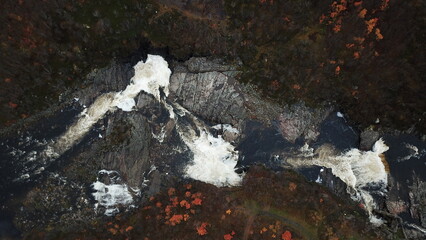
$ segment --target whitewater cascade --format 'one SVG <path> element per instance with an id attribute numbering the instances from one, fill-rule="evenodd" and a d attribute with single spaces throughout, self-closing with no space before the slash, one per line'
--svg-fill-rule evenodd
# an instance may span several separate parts
<path id="1" fill-rule="evenodd" d="M 163 104 L 168 111 L 171 119 L 175 119 L 178 132 L 182 139 L 193 154 L 193 161 L 185 169 L 185 175 L 188 177 L 213 184 L 217 186 L 229 186 L 238 185 L 241 181 L 241 176 L 234 172 L 235 167 L 238 159 L 238 152 L 234 150 L 234 146 L 225 140 L 220 136 L 216 137 L 211 134 L 208 129 L 209 127 L 188 111 L 177 104 L 168 104 L 165 99 L 161 99 L 160 88 L 167 98 L 169 91 L 169 83 L 171 71 L 168 67 L 168 63 L 160 56 L 148 55 L 146 62 L 140 61 L 134 67 L 135 73 L 131 80 L 129 85 L 123 91 L 106 93 L 98 97 L 91 106 L 83 110 L 76 122 L 69 127 L 67 131 L 50 144 L 46 146 L 45 150 L 40 153 L 38 158 L 45 163 L 52 162 L 72 147 L 79 143 L 86 134 L 91 130 L 93 126 L 109 112 L 113 112 L 119 109 L 126 111 L 131 111 L 136 104 L 134 98 L 142 91 L 154 96 L 156 100 Z M 188 117 L 189 115 L 196 125 L 197 129 L 195 130 L 179 122 L 174 112 L 174 106 L 185 112 Z M 27 173 L 21 175 L 17 180 L 27 179 L 32 175 L 41 173 L 44 169 Z"/>
<path id="2" fill-rule="evenodd" d="M 177 132 L 192 154 L 192 160 L 188 162 L 184 169 L 185 176 L 221 187 L 226 186 L 235 186 L 241 183 L 242 175 L 236 173 L 235 169 L 239 155 L 232 144 L 224 140 L 220 135 L 216 137 L 210 133 L 210 129 L 217 128 L 208 126 L 189 111 L 176 103 L 169 103 L 161 95 L 160 88 L 167 98 L 169 91 L 169 83 L 171 72 L 166 61 L 161 56 L 149 55 L 146 62 L 141 61 L 134 66 L 135 73 L 129 84 L 123 91 L 106 93 L 98 97 L 91 106 L 83 110 L 76 121 L 60 136 L 46 146 L 40 153 L 28 155 L 26 161 L 40 161 L 45 166 L 59 157 L 82 140 L 98 121 L 105 117 L 108 112 L 113 112 L 119 109 L 123 111 L 132 111 L 136 104 L 134 98 L 142 91 L 151 95 L 169 111 L 169 117 L 174 121 Z M 371 214 L 375 206 L 374 200 L 370 192 L 364 189 L 372 185 L 379 187 L 379 192 L 384 194 L 387 183 L 387 172 L 382 161 L 383 153 L 389 149 L 383 141 L 379 139 L 374 146 L 372 151 L 361 151 L 357 149 L 353 149 L 341 154 L 336 154 L 326 146 L 318 148 L 316 153 L 307 145 L 299 152 L 300 156 L 287 159 L 287 162 L 295 167 L 310 166 L 315 165 L 330 168 L 333 174 L 347 184 L 349 188 L 355 190 L 354 198 L 365 203 L 367 210 L 370 214 L 372 223 L 380 224 L 381 220 Z M 127 191 L 127 186 L 121 185 L 108 186 L 98 181 L 92 185 L 97 192 L 96 199 L 110 211 L 115 211 L 114 204 L 105 200 L 112 198 L 121 204 L 127 204 L 132 201 Z M 35 170 L 28 168 L 16 181 L 27 179 L 44 171 L 43 167 Z M 238 134 L 238 130 L 224 123 L 223 127 L 232 132 Z M 161 143 L 165 136 L 157 136 Z M 187 124 L 188 119 L 193 124 Z M 113 191 L 109 195 L 106 191 Z"/>
<path id="3" fill-rule="evenodd" d="M 290 158 L 286 159 L 287 163 L 295 167 L 317 166 L 329 168 L 335 176 L 341 179 L 348 187 L 348 193 L 350 193 L 354 200 L 364 202 L 365 207 L 370 216 L 370 221 L 377 226 L 384 222 L 371 213 L 376 206 L 374 199 L 370 192 L 366 189 L 369 187 L 376 187 L 375 193 L 382 195 L 386 194 L 386 188 L 388 181 L 388 174 L 384 163 L 385 161 L 383 153 L 390 149 L 381 138 L 374 145 L 371 151 L 362 151 L 355 148 L 340 154 L 337 154 L 332 146 L 327 144 L 321 146 L 315 151 L 306 144 L 299 151 L 300 153 L 298 157 Z"/>

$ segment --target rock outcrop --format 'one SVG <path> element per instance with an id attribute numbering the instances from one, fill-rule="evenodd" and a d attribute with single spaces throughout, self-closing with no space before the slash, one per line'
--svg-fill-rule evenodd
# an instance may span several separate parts
<path id="1" fill-rule="evenodd" d="M 15 221 L 21 230 L 28 231 L 34 228 L 66 223 L 81 224 L 97 219 L 103 214 L 93 210 L 94 202 L 92 194 L 94 184 L 100 170 L 115 170 L 123 183 L 136 190 L 141 190 L 141 197 L 135 197 L 135 204 L 163 190 L 177 179 L 182 179 L 183 167 L 192 157 L 192 153 L 185 144 L 176 129 L 176 120 L 170 117 L 169 109 L 146 93 L 142 92 L 135 98 L 136 105 L 133 111 L 126 112 L 119 110 L 109 112 L 100 120 L 80 143 L 66 153 L 58 162 L 46 166 L 46 174 L 37 178 L 38 184 L 26 192 L 20 205 L 23 210 L 15 216 Z M 218 124 L 232 124 L 240 133 L 229 131 L 224 126 L 211 129 L 213 133 L 222 135 L 236 146 L 241 157 L 239 161 L 243 167 L 261 164 L 282 170 L 284 158 L 301 147 L 299 140 L 312 144 L 312 151 L 330 143 L 344 153 L 348 148 L 358 147 L 359 136 L 339 113 L 332 114 L 332 107 L 313 109 L 302 103 L 286 106 L 271 102 L 257 93 L 252 85 L 244 85 L 235 80 L 239 75 L 238 64 L 229 64 L 220 58 L 192 58 L 185 62 L 175 62 L 171 64 L 173 71 L 170 81 L 170 93 L 165 102 L 171 104 L 178 103 L 210 126 Z M 85 83 L 86 87 L 78 92 L 64 94 L 64 103 L 68 99 L 67 107 L 75 109 L 70 118 L 75 118 L 78 114 L 77 110 L 91 105 L 99 95 L 110 92 L 118 92 L 124 89 L 134 74 L 131 64 L 114 62 L 107 68 L 98 70 L 89 75 Z M 416 220 L 420 229 L 410 228 L 412 232 L 410 236 L 416 236 L 425 224 L 424 182 L 420 179 L 415 180 L 406 191 L 408 197 L 400 201 L 401 192 L 397 190 L 399 178 L 391 181 L 392 196 L 388 198 L 386 203 L 390 213 L 395 216 L 409 212 Z M 317 177 L 336 194 L 346 197 L 346 185 L 334 176 L 329 169 L 325 169 L 315 173 L 313 182 Z M 377 137 L 376 132 L 364 131 L 361 137 L 361 147 L 368 149 Z M 43 204 L 35 204 L 39 199 L 43 199 Z M 120 206 L 121 210 L 126 210 L 126 206 Z M 59 110 L 52 114 L 61 115 Z M 72 197 L 65 200 L 64 195 Z M 39 164 L 35 161 L 27 164 Z"/>

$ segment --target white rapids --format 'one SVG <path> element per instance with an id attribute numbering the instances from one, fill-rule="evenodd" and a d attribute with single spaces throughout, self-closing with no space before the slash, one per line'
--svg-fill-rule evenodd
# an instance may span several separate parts
<path id="1" fill-rule="evenodd" d="M 166 61 L 161 56 L 149 55 L 146 62 L 141 61 L 134 66 L 135 74 L 131 79 L 129 84 L 123 91 L 106 93 L 98 97 L 93 104 L 82 112 L 76 122 L 69 127 L 66 132 L 50 143 L 36 156 L 29 156 L 27 161 L 33 161 L 37 158 L 43 161 L 53 161 L 81 141 L 84 136 L 91 130 L 94 125 L 108 113 L 120 109 L 124 111 L 132 111 L 136 105 L 135 98 L 142 91 L 150 94 L 168 110 L 170 118 L 174 120 L 176 129 L 180 137 L 192 153 L 192 159 L 183 170 L 185 176 L 221 187 L 226 186 L 235 186 L 241 183 L 242 175 L 235 172 L 238 156 L 238 152 L 231 143 L 224 140 L 220 135 L 216 137 L 211 134 L 207 125 L 183 107 L 176 103 L 169 104 L 161 95 L 160 88 L 167 98 L 169 91 L 169 84 L 171 72 Z M 381 220 L 376 218 L 372 213 L 375 204 L 373 197 L 365 188 L 372 185 L 379 186 L 380 191 L 384 193 L 387 182 L 387 172 L 382 160 L 383 154 L 389 147 L 380 139 L 375 144 L 372 151 L 361 151 L 357 149 L 353 149 L 341 154 L 336 154 L 328 148 L 319 149 L 319 153 L 315 153 L 306 145 L 299 151 L 300 157 L 286 159 L 289 164 L 298 167 L 317 165 L 331 169 L 333 174 L 341 179 L 351 189 L 355 191 L 354 198 L 364 202 L 374 224 L 380 224 Z M 126 185 L 117 184 L 107 185 L 98 181 L 92 185 L 96 192 L 94 196 L 98 203 L 108 208 L 106 214 L 113 214 L 115 205 L 120 204 L 127 205 L 133 201 Z M 213 129 L 223 129 L 238 135 L 238 130 L 227 124 L 212 126 Z M 17 180 L 23 180 L 40 173 L 44 169 L 23 173 Z M 195 128 L 181 121 L 184 117 L 189 119 L 195 124 Z M 160 133 L 156 138 L 162 143 L 165 133 Z M 338 117 L 344 117 L 341 113 Z"/>
<path id="2" fill-rule="evenodd" d="M 374 186 L 378 189 L 377 193 L 381 194 L 385 194 L 388 181 L 388 176 L 383 153 L 390 149 L 381 138 L 374 145 L 371 151 L 362 151 L 355 148 L 340 154 L 336 154 L 333 148 L 328 145 L 324 145 L 318 148 L 314 153 L 313 149 L 306 145 L 299 150 L 301 156 L 294 158 L 288 158 L 286 162 L 295 167 L 312 166 L 314 165 L 329 168 L 335 176 L 341 179 L 348 187 L 348 192 L 352 194 L 352 197 L 356 200 L 364 202 L 367 211 L 370 215 L 370 220 L 373 224 L 378 225 L 382 224 L 382 220 L 373 215 L 372 212 L 376 205 L 372 196 L 366 188 L 370 186 Z"/>
<path id="3" fill-rule="evenodd" d="M 160 100 L 160 87 L 166 95 L 169 93 L 168 86 L 171 71 L 168 67 L 168 63 L 160 56 L 152 55 L 148 55 L 146 62 L 141 61 L 134 66 L 135 73 L 126 89 L 120 92 L 111 92 L 99 96 L 89 108 L 84 109 L 80 115 L 78 120 L 67 129 L 65 133 L 60 136 L 51 143 L 46 146 L 45 150 L 39 153 L 38 157 L 40 161 L 53 161 L 81 141 L 84 136 L 91 130 L 93 126 L 109 112 L 113 112 L 118 108 L 124 111 L 131 111 L 135 105 L 135 97 L 142 91 L 152 95 L 158 100 Z M 21 175 L 16 181 L 27 179 L 31 175 L 40 174 L 40 170 L 36 172 L 28 172 Z"/>
<path id="4" fill-rule="evenodd" d="M 160 56 L 148 55 L 146 62 L 141 61 L 134 66 L 135 74 L 131 79 L 130 83 L 123 91 L 106 93 L 98 97 L 91 106 L 85 109 L 80 115 L 76 122 L 69 127 L 66 132 L 46 147 L 44 151 L 40 153 L 40 157 L 49 161 L 53 161 L 79 142 L 90 131 L 94 125 L 108 113 L 120 109 L 124 111 L 132 111 L 136 104 L 134 98 L 142 91 L 154 96 L 156 100 L 163 104 L 169 112 L 171 119 L 175 119 L 177 130 L 182 139 L 193 154 L 193 160 L 185 169 L 185 175 L 191 178 L 213 184 L 217 186 L 227 186 L 238 185 L 241 181 L 241 176 L 234 171 L 238 158 L 238 153 L 230 143 L 224 140 L 221 136 L 215 137 L 208 131 L 208 127 L 185 109 L 179 106 L 181 111 L 185 111 L 187 116 L 190 116 L 196 124 L 199 134 L 193 129 L 187 127 L 180 124 L 174 112 L 174 107 L 161 98 L 160 89 L 161 88 L 166 97 L 169 93 L 169 83 L 171 71 L 168 67 L 168 63 Z M 27 179 L 32 174 L 36 174 L 36 172 L 23 174 L 19 180 Z M 223 125 L 237 133 L 237 130 L 232 128 L 229 124 Z M 161 140 L 162 136 L 157 136 Z M 96 188 L 99 184 L 94 185 Z"/>

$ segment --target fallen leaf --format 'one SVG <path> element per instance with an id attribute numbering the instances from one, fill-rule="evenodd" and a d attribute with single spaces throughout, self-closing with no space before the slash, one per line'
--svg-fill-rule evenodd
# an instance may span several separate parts
<path id="1" fill-rule="evenodd" d="M 383 39 L 383 35 L 381 33 L 379 28 L 376 28 L 375 32 L 376 36 L 377 41 L 378 40 L 382 40 Z"/>
<path id="2" fill-rule="evenodd" d="M 173 207 L 177 207 L 179 204 L 178 197 L 172 197 L 174 198 L 170 198 L 170 202 L 172 203 Z"/>
<path id="3" fill-rule="evenodd" d="M 339 24 L 335 24 L 333 28 L 333 31 L 336 33 L 341 31 L 341 25 Z"/>
<path id="4" fill-rule="evenodd" d="M 362 5 L 362 1 L 357 1 L 359 2 L 354 2 L 354 5 L 355 7 L 360 6 Z"/>
<path id="5" fill-rule="evenodd" d="M 191 197 L 191 192 L 187 191 L 185 193 L 185 197 L 187 197 L 187 198 Z"/>
<path id="6" fill-rule="evenodd" d="M 12 103 L 14 102 L 10 102 L 8 103 L 9 107 L 14 108 L 18 107 L 18 104 Z"/>
<path id="7" fill-rule="evenodd" d="M 229 208 L 227 211 L 226 209 L 226 214 L 230 215 L 232 212 Z"/>
<path id="8" fill-rule="evenodd" d="M 171 196 L 175 194 L 176 190 L 175 188 L 169 188 L 168 191 L 168 195 Z"/>
<path id="9" fill-rule="evenodd" d="M 366 10 L 365 8 L 361 10 L 358 15 L 360 18 L 365 18 L 365 16 L 367 13 L 367 8 Z"/>
<path id="10" fill-rule="evenodd" d="M 368 34 L 372 32 L 372 31 L 376 25 L 378 21 L 378 18 L 374 18 L 372 19 L 371 19 L 367 21 L 365 21 L 365 23 L 367 26 L 367 32 Z"/>
<path id="11" fill-rule="evenodd" d="M 291 182 L 289 184 L 289 190 L 292 191 L 296 190 L 297 186 L 295 183 Z"/>
<path id="12" fill-rule="evenodd" d="M 185 200 L 183 200 L 180 202 L 180 206 L 182 207 L 186 207 L 184 208 L 188 209 L 192 206 Z"/>
<path id="13" fill-rule="evenodd" d="M 340 66 L 337 66 L 335 69 L 335 74 L 338 75 L 340 74 Z"/>
<path id="14" fill-rule="evenodd" d="M 282 240 L 291 240 L 292 239 L 292 235 L 290 231 L 285 231 L 282 235 Z"/>
<path id="15" fill-rule="evenodd" d="M 350 48 L 354 47 L 355 44 L 353 43 L 348 43 L 347 45 L 346 43 L 346 48 Z"/>
<path id="16" fill-rule="evenodd" d="M 173 215 L 169 220 L 170 224 L 173 226 L 180 223 L 184 218 L 183 215 L 177 214 Z"/>
<path id="17" fill-rule="evenodd" d="M 354 52 L 353 57 L 354 55 L 354 59 L 359 59 L 360 57 L 360 53 L 358 52 Z"/>
<path id="18" fill-rule="evenodd" d="M 230 240 L 234 237 L 230 234 L 226 234 L 225 236 L 224 234 L 224 240 Z"/>
<path id="19" fill-rule="evenodd" d="M 198 198 L 195 198 L 192 202 L 192 204 L 197 205 L 202 205 L 202 199 Z"/>
<path id="20" fill-rule="evenodd" d="M 197 231 L 198 235 L 202 236 L 207 234 L 208 233 L 206 229 L 206 228 L 208 224 L 209 223 L 204 222 L 200 225 L 201 226 L 197 228 Z"/>
<path id="21" fill-rule="evenodd" d="M 298 84 L 295 84 L 291 87 L 296 90 L 300 90 L 301 88 L 302 87 Z"/>
<path id="22" fill-rule="evenodd" d="M 117 230 L 113 228 L 111 228 L 107 230 L 113 234 L 113 235 L 117 234 Z"/>

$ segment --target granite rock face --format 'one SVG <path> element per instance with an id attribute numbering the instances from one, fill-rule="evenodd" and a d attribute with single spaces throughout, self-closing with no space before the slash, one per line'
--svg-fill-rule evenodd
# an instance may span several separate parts
<path id="1" fill-rule="evenodd" d="M 150 127 L 146 119 L 140 114 L 117 112 L 108 121 L 106 132 L 106 137 L 113 148 L 111 150 L 101 154 L 100 157 L 101 167 L 104 169 L 114 169 L 121 173 L 124 178 L 130 186 L 140 187 L 143 181 L 144 173 L 149 167 L 149 155 L 151 139 L 151 134 Z"/>
<path id="2" fill-rule="evenodd" d="M 95 100 L 101 93 L 114 92 L 120 91 L 124 89 L 128 85 L 129 81 L 134 74 L 133 66 L 129 64 L 125 64 L 121 63 L 113 62 L 108 67 L 101 69 L 93 71 L 87 75 L 87 78 L 84 83 L 87 87 L 83 89 L 71 94 L 76 98 L 78 98 L 80 103 L 87 106 Z"/>
<path id="3" fill-rule="evenodd" d="M 296 139 L 304 135 L 305 140 L 312 141 L 316 139 L 319 135 L 319 127 L 321 123 L 331 112 L 331 108 L 325 108 L 313 109 L 306 106 L 302 102 L 288 107 L 281 113 L 278 120 L 279 122 L 279 128 L 284 138 L 294 143 Z"/>
<path id="4" fill-rule="evenodd" d="M 244 106 L 245 98 L 233 76 L 238 73 L 233 68 L 218 63 L 214 61 L 208 62 L 203 59 L 192 58 L 188 61 L 175 67 L 175 72 L 172 74 L 170 82 L 171 99 L 182 103 L 182 106 L 205 119 L 211 121 L 223 123 L 238 124 L 247 116 Z"/>

